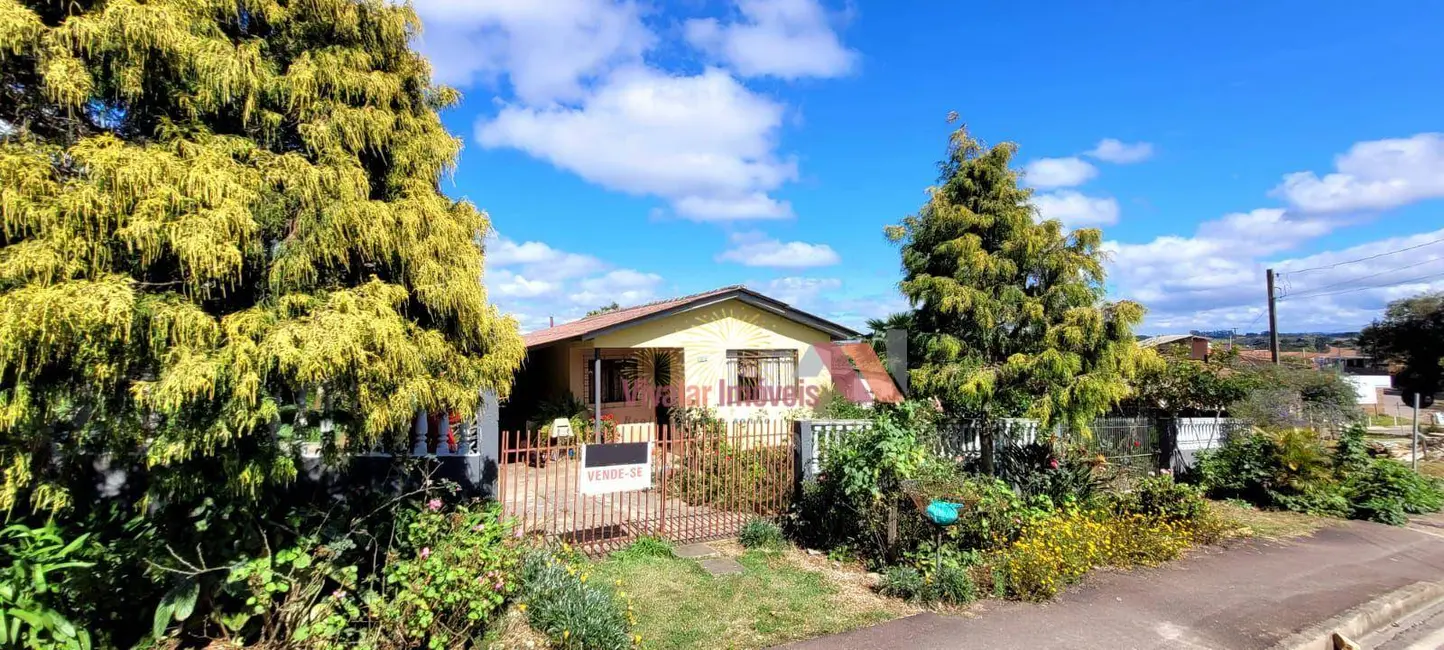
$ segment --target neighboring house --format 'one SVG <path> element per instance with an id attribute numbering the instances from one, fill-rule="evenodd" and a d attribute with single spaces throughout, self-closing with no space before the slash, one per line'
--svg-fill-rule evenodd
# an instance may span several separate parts
<path id="1" fill-rule="evenodd" d="M 591 414 L 600 398 L 600 413 L 620 422 L 623 439 L 649 439 L 678 407 L 709 406 L 725 419 L 777 419 L 815 405 L 817 396 L 830 385 L 858 403 L 899 402 L 903 398 L 870 345 L 856 341 L 860 333 L 737 285 L 697 294 L 611 311 L 526 334 L 527 357 L 517 377 L 511 398 L 502 407 L 502 429 L 515 430 L 539 426 L 537 414 L 545 402 L 572 396 L 586 403 Z"/>
<path id="2" fill-rule="evenodd" d="M 1387 364 L 1364 354 L 1357 349 L 1332 346 L 1326 351 L 1280 351 L 1280 359 L 1296 359 L 1306 361 L 1316 369 L 1333 369 L 1351 375 L 1386 376 L 1392 374 Z M 1239 354 L 1242 359 L 1253 362 L 1271 362 L 1271 351 L 1266 350 L 1244 350 Z"/>
<path id="3" fill-rule="evenodd" d="M 1145 348 L 1156 348 L 1160 353 L 1181 354 L 1190 359 L 1202 361 L 1208 358 L 1210 351 L 1210 340 L 1202 336 L 1190 334 L 1172 334 L 1150 337 L 1139 342 L 1139 346 Z"/>

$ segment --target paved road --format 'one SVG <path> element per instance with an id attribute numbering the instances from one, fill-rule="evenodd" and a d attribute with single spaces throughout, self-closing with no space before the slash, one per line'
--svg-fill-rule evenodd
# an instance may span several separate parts
<path id="1" fill-rule="evenodd" d="M 1198 648 L 1243 650 L 1269 647 L 1289 635 L 1395 589 L 1417 582 L 1444 580 L 1444 528 L 1437 519 L 1430 524 L 1401 529 L 1356 521 L 1320 531 L 1310 537 L 1282 542 L 1246 541 L 1225 549 L 1210 549 L 1157 569 L 1099 573 L 1048 605 L 987 602 L 965 616 L 919 615 L 852 632 L 786 646 L 795 650 L 930 649 L 976 648 L 1033 650 L 1040 648 Z"/>

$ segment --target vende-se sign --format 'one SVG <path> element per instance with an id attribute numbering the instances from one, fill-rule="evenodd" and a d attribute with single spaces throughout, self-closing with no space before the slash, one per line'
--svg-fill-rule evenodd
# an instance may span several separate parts
<path id="1" fill-rule="evenodd" d="M 652 442 L 634 442 L 632 443 L 588 444 L 582 446 L 581 462 L 580 493 L 592 495 L 648 489 L 652 486 L 651 458 Z"/>

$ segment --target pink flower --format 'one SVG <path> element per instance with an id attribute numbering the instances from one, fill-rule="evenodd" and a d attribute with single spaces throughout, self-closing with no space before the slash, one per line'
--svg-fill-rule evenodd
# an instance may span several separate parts
<path id="1" fill-rule="evenodd" d="M 519 538 L 523 537 L 523 531 L 519 528 L 514 530 L 514 537 Z"/>
<path id="2" fill-rule="evenodd" d="M 434 498 L 427 502 L 427 508 L 434 512 L 440 510 L 442 506 L 442 502 L 439 498 Z"/>
<path id="3" fill-rule="evenodd" d="M 336 599 L 340 599 L 345 598 L 346 594 L 345 590 L 341 589 L 335 589 L 331 595 L 332 598 Z"/>
<path id="4" fill-rule="evenodd" d="M 1055 458 L 1051 458 L 1049 464 L 1051 469 L 1057 469 L 1059 466 L 1059 461 Z"/>
<path id="5" fill-rule="evenodd" d="M 420 558 L 424 560 L 430 557 L 431 552 L 429 547 L 424 547 L 420 552 Z"/>
<path id="6" fill-rule="evenodd" d="M 476 532 L 482 532 L 484 529 L 484 523 L 480 523 L 473 527 L 473 531 Z"/>

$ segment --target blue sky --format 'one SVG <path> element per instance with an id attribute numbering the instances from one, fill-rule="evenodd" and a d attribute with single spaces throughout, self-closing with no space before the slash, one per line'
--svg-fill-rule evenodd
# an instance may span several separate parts
<path id="1" fill-rule="evenodd" d="M 1147 332 L 1229 327 L 1260 331 L 1265 266 L 1283 269 L 1280 329 L 1354 329 L 1372 320 L 1388 300 L 1444 286 L 1444 241 L 1444 194 L 1444 38 L 1444 5 L 1416 2 L 1046 2 L 1024 3 L 777 0 L 630 2 L 607 0 L 414 0 L 427 29 L 417 45 L 432 59 L 438 80 L 462 89 L 467 99 L 443 117 L 466 146 L 448 193 L 468 198 L 490 213 L 497 233 L 489 245 L 487 280 L 492 298 L 530 330 L 614 300 L 626 305 L 739 282 L 850 325 L 900 309 L 898 255 L 881 230 L 921 206 L 950 129 L 943 117 L 953 110 L 986 142 L 1014 141 L 1042 216 L 1103 228 L 1108 243 L 1111 297 L 1137 299 L 1150 308 Z"/>

